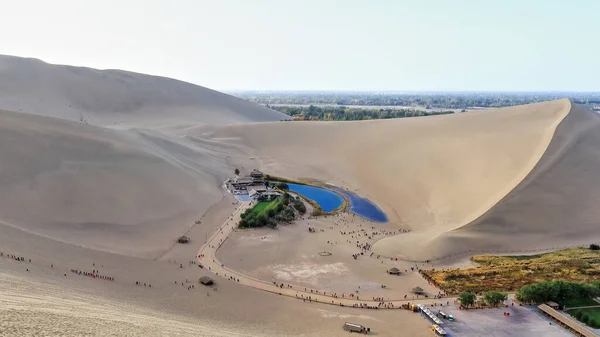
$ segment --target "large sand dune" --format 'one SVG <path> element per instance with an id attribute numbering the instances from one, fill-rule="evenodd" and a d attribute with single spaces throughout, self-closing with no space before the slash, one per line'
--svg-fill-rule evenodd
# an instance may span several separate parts
<path id="1" fill-rule="evenodd" d="M 255 159 L 240 162 L 248 167 L 257 166 L 270 173 L 284 176 L 317 178 L 356 190 L 381 206 L 398 226 L 411 228 L 413 232 L 378 241 L 373 249 L 378 253 L 415 259 L 434 259 L 471 249 L 508 249 L 547 248 L 582 241 L 597 233 L 592 225 L 596 219 L 593 174 L 597 165 L 596 152 L 600 142 L 595 143 L 594 132 L 598 119 L 593 113 L 571 104 L 568 99 L 501 109 L 431 117 L 363 122 L 339 122 L 273 123 L 216 127 L 201 127 L 193 131 L 197 137 L 238 145 L 240 152 Z M 535 245 L 530 242 L 534 235 L 536 239 Z"/>
<path id="2" fill-rule="evenodd" d="M 168 248 L 176 238 L 177 233 L 182 234 L 213 205 L 223 200 L 223 194 L 219 187 L 225 172 L 225 153 L 196 147 L 182 139 L 157 132 L 112 130 L 58 119 L 19 113 L 0 111 L 0 221 L 19 228 L 73 244 L 126 254 L 152 256 Z"/>
<path id="3" fill-rule="evenodd" d="M 90 68 L 48 64 L 39 60 L 0 55 L 0 109 L 55 117 L 101 125 L 115 125 L 153 127 L 162 127 L 166 125 L 209 124 L 223 124 L 245 122 L 276 121 L 289 118 L 285 115 L 244 100 L 196 85 L 168 78 L 147 75 L 118 70 L 99 70 Z"/>

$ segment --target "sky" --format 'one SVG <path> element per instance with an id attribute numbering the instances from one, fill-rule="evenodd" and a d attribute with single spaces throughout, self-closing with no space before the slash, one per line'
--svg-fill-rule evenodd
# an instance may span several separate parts
<path id="1" fill-rule="evenodd" d="M 120 69 L 175 78 L 218 90 L 322 90 L 375 91 L 600 91 L 600 1 L 596 0 L 413 0 L 317 0 L 135 0 L 38 0 L 0 0 L 0 54 L 39 58 L 47 62 L 105 69 Z"/>

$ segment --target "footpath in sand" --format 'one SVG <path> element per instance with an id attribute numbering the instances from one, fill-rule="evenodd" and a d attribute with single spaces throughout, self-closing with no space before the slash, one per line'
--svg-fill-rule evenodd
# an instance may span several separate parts
<path id="1" fill-rule="evenodd" d="M 247 209 L 251 207 L 253 203 L 243 202 L 240 206 L 210 238 L 204 244 L 200 249 L 197 256 L 198 260 L 203 266 L 216 275 L 231 281 L 250 287 L 280 295 L 292 297 L 308 302 L 314 302 L 339 306 L 355 307 L 362 308 L 377 308 L 381 309 L 388 308 L 398 308 L 403 304 L 409 303 L 424 304 L 430 304 L 434 302 L 444 302 L 454 301 L 456 297 L 446 297 L 439 299 L 435 299 L 431 298 L 377 301 L 360 299 L 360 295 L 348 294 L 327 293 L 320 290 L 307 288 L 287 283 L 278 284 L 257 279 L 243 274 L 229 268 L 219 261 L 216 257 L 216 252 L 222 245 L 237 226 L 240 219 L 240 215 Z"/>

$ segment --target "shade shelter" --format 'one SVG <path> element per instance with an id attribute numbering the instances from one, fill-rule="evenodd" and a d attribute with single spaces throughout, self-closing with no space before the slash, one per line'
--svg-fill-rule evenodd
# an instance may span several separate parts
<path id="1" fill-rule="evenodd" d="M 389 273 L 387 274 L 394 275 L 400 275 L 401 272 L 400 271 L 398 268 L 392 268 L 387 271 Z"/>
<path id="2" fill-rule="evenodd" d="M 209 286 L 214 284 L 214 282 L 211 278 L 207 276 L 204 276 L 199 279 L 199 281 L 200 283 L 206 286 Z"/>
<path id="3" fill-rule="evenodd" d="M 424 290 L 422 288 L 418 287 L 413 287 L 411 291 L 416 294 L 419 294 L 420 295 L 424 293 Z"/>

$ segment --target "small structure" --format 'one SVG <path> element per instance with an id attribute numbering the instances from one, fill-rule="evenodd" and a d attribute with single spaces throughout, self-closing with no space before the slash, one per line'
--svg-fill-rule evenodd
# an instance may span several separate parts
<path id="1" fill-rule="evenodd" d="M 398 277 L 401 273 L 399 269 L 394 267 L 394 268 L 389 269 L 387 272 L 388 274 L 393 275 L 398 275 Z"/>
<path id="2" fill-rule="evenodd" d="M 417 287 L 412 288 L 411 292 L 412 291 L 415 294 L 422 295 L 424 292 L 425 291 L 421 288 L 417 286 Z"/>
<path id="3" fill-rule="evenodd" d="M 332 254 L 331 252 L 327 251 L 326 251 L 319 252 L 319 255 L 322 256 L 331 256 Z"/>
<path id="4" fill-rule="evenodd" d="M 255 169 L 250 173 L 250 177 L 253 179 L 254 183 L 264 183 L 263 177 L 263 173 L 256 169 Z"/>
<path id="5" fill-rule="evenodd" d="M 546 305 L 547 305 L 553 309 L 558 310 L 559 308 L 559 304 L 558 304 L 554 302 L 550 301 L 551 302 L 547 302 Z"/>
<path id="6" fill-rule="evenodd" d="M 282 194 L 272 189 L 268 188 L 264 186 L 252 186 L 248 193 L 250 197 L 254 200 L 272 200 L 274 199 L 282 196 Z"/>
<path id="7" fill-rule="evenodd" d="M 343 328 L 345 331 L 361 333 L 368 334 L 366 333 L 370 332 L 370 328 L 365 327 L 361 325 L 347 322 L 345 322 Z"/>
<path id="8" fill-rule="evenodd" d="M 184 244 L 189 243 L 190 239 L 189 237 L 185 236 L 181 236 L 180 238 L 179 236 L 178 243 L 180 243 Z"/>
<path id="9" fill-rule="evenodd" d="M 208 276 L 204 276 L 199 279 L 199 283 L 200 283 L 206 286 L 209 286 L 214 284 L 213 280 L 209 277 Z"/>
<path id="10" fill-rule="evenodd" d="M 441 336 L 447 336 L 447 332 L 442 328 L 438 325 L 435 325 L 435 324 L 431 326 L 431 331 L 433 331 L 436 335 Z"/>
<path id="11" fill-rule="evenodd" d="M 577 336 L 586 337 L 592 337 L 597 336 L 596 334 L 586 328 L 578 322 L 572 319 L 568 318 L 552 308 L 545 304 L 538 305 L 539 310 L 548 317 L 559 323 L 563 327 L 571 332 Z"/>

